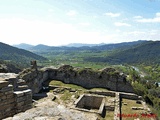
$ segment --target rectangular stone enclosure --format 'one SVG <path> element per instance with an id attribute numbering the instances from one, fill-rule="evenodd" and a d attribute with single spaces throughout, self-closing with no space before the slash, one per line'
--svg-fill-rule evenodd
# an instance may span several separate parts
<path id="1" fill-rule="evenodd" d="M 80 96 L 75 103 L 75 107 L 79 109 L 80 110 L 91 112 L 97 113 L 101 115 L 103 114 L 105 102 L 105 98 L 103 96 L 95 95 L 88 94 L 84 94 Z"/>

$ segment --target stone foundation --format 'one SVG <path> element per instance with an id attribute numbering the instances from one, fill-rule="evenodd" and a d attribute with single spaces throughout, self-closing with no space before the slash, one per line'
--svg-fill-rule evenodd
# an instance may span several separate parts
<path id="1" fill-rule="evenodd" d="M 18 91 L 14 92 L 15 98 L 15 108 L 17 113 L 26 111 L 27 110 L 31 108 L 32 108 L 32 93 L 30 89 L 22 91 Z"/>
<path id="2" fill-rule="evenodd" d="M 0 78 L 0 119 L 1 119 L 12 116 L 18 113 L 26 110 L 32 108 L 32 93 L 30 89 L 19 92 L 14 92 L 13 89 L 13 85 L 10 85 L 9 82 L 4 80 L 5 79 Z"/>
<path id="3" fill-rule="evenodd" d="M 101 115 L 102 115 L 104 110 L 105 100 L 103 96 L 92 95 L 90 94 L 86 94 L 84 95 L 85 94 L 81 95 L 77 101 L 75 102 L 75 106 L 77 109 L 78 107 L 80 111 L 81 110 L 91 112 L 97 113 Z"/>

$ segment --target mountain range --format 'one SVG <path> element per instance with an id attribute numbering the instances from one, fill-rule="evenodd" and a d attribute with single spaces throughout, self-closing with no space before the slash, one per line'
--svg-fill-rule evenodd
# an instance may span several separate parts
<path id="1" fill-rule="evenodd" d="M 77 43 L 70 44 L 66 46 L 49 46 L 41 44 L 34 46 L 27 44 L 23 44 L 15 45 L 19 48 L 25 49 L 29 51 L 37 53 L 46 52 L 61 51 L 75 51 L 88 50 L 97 51 L 112 50 L 122 48 L 129 48 L 131 46 L 139 44 L 146 42 L 148 41 L 142 40 L 138 40 L 140 41 L 128 42 L 119 43 L 111 44 L 84 44 L 79 43 L 75 44 Z M 27 46 L 29 47 L 26 47 Z M 77 47 L 78 46 L 80 47 Z"/>
<path id="2" fill-rule="evenodd" d="M 35 45 L 36 46 L 24 43 L 21 43 L 19 44 L 12 45 L 15 47 L 27 50 L 35 47 L 35 48 L 40 47 L 38 48 L 43 47 L 41 48 L 46 47 L 51 47 L 53 46 L 49 46 L 41 44 Z M 105 45 L 105 43 L 96 44 L 92 44 L 78 43 L 71 43 L 67 45 L 64 46 L 67 47 L 80 47 L 89 46 L 87 47 L 98 46 Z M 63 46 L 59 46 L 57 47 L 61 47 Z"/>
<path id="3" fill-rule="evenodd" d="M 121 64 L 126 63 L 130 64 L 139 63 L 153 64 L 160 63 L 160 41 L 151 41 L 144 40 L 140 40 L 136 41 L 130 42 L 125 42 L 113 44 L 101 44 L 103 45 L 97 44 L 88 45 L 90 44 L 82 44 L 78 43 L 76 44 L 71 44 L 67 46 L 56 46 L 58 47 L 53 46 L 49 46 L 41 44 L 40 44 L 36 46 L 27 45 L 23 46 L 23 44 L 21 44 L 21 48 L 26 49 L 31 52 L 38 54 L 45 57 L 48 56 L 53 57 L 57 57 L 57 55 L 66 56 L 68 56 L 68 58 L 77 57 L 81 56 L 84 61 L 91 62 L 106 62 L 112 64 Z M 79 47 L 76 46 L 79 45 Z"/>

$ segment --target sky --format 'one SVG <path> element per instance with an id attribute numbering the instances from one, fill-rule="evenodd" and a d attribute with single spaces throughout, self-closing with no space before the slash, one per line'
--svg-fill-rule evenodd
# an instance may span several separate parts
<path id="1" fill-rule="evenodd" d="M 160 0 L 0 0 L 0 42 L 2 42 L 11 45 L 16 44 L 25 43 L 33 45 L 42 44 L 52 46 L 66 45 L 70 43 L 85 43 L 89 44 L 110 43 L 116 43 L 133 41 L 142 40 L 160 40 Z"/>

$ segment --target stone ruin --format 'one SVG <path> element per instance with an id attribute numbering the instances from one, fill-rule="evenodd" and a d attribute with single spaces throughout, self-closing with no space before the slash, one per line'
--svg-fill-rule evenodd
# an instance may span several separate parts
<path id="1" fill-rule="evenodd" d="M 9 84 L 11 83 L 3 78 L 0 78 L 0 119 L 1 119 L 12 116 L 18 113 L 26 111 L 28 109 L 32 108 L 32 91 L 29 89 L 21 91 L 15 91 L 13 90 L 14 88 L 12 84 Z"/>
<path id="2" fill-rule="evenodd" d="M 147 118 L 153 120 L 157 119 L 155 114 L 152 114 L 150 110 L 147 106 L 145 102 L 143 101 L 142 97 L 132 93 L 116 92 L 111 91 L 103 92 L 98 91 L 92 92 L 94 91 L 87 91 L 91 94 L 84 94 L 82 95 L 76 100 L 74 104 L 74 108 L 73 109 L 79 110 L 81 111 L 93 113 L 101 115 L 103 118 L 108 112 L 109 111 L 113 111 L 114 114 L 112 119 L 117 120 L 122 120 L 124 116 L 122 116 L 126 113 L 123 113 L 121 109 L 122 109 L 122 99 L 133 100 L 135 100 L 135 104 L 140 104 L 136 102 L 139 101 L 141 102 L 141 107 L 133 107 L 129 108 L 134 111 L 135 110 L 140 110 L 144 112 L 137 114 L 137 116 L 132 116 L 128 117 L 128 119 L 135 118 L 139 119 L 143 117 L 139 114 L 145 114 L 153 117 Z M 110 98 L 106 98 L 109 96 L 110 96 Z M 130 115 L 134 115 L 133 113 Z M 125 114 L 128 115 L 130 114 Z M 126 104 L 125 106 L 127 106 Z"/>
<path id="3" fill-rule="evenodd" d="M 104 111 L 105 99 L 103 96 L 94 95 L 88 94 L 84 94 L 80 96 L 78 100 L 74 103 L 76 108 L 78 108 L 78 109 L 83 111 L 87 111 L 100 114 L 101 115 L 102 115 Z"/>
<path id="4" fill-rule="evenodd" d="M 126 76 L 116 71 L 115 69 L 111 68 L 107 68 L 102 70 L 96 71 L 87 68 L 81 69 L 71 67 L 73 66 L 67 65 L 65 65 L 58 68 L 53 68 L 47 67 L 35 70 L 36 69 L 27 69 L 23 71 L 18 75 L 18 79 L 22 79 L 26 82 L 30 89 L 32 89 L 33 94 L 36 93 L 37 93 L 43 88 L 43 84 L 45 81 L 52 80 L 59 80 L 65 83 L 69 83 L 78 85 L 88 89 L 97 87 L 101 88 L 105 88 L 110 90 L 117 91 L 133 93 L 133 89 L 131 85 L 127 80 L 126 82 Z"/>
<path id="5" fill-rule="evenodd" d="M 71 66 L 66 65 L 59 68 L 47 68 L 37 69 L 37 65 L 34 61 L 32 69 L 27 69 L 23 71 L 19 74 L 13 75 L 14 74 L 4 73 L 0 74 L 0 119 L 2 119 L 24 111 L 28 109 L 32 108 L 32 95 L 39 92 L 42 88 L 45 81 L 55 79 L 59 80 L 65 83 L 70 83 L 79 85 L 87 88 L 97 87 L 108 88 L 111 90 L 127 92 L 133 92 L 133 88 L 131 86 L 129 82 L 125 81 L 125 76 L 122 75 L 113 69 L 105 69 L 101 71 L 96 72 L 89 69 L 85 69 L 81 71 L 79 69 L 75 69 Z M 131 93 L 108 92 L 89 92 L 89 94 L 85 94 L 80 97 L 75 103 L 75 109 L 77 109 L 95 113 L 102 115 L 105 110 L 114 111 L 115 116 L 114 120 L 119 120 L 122 119 L 116 115 L 121 113 L 120 112 L 121 103 L 120 99 L 123 98 L 139 100 L 140 99 L 138 96 Z M 111 102 L 115 105 L 108 105 L 104 98 L 106 97 L 104 96 L 110 96 L 114 97 L 114 101 Z M 111 72 L 112 73 L 116 73 L 113 75 L 109 74 L 110 70 Z M 94 94 L 99 94 L 97 95 L 92 95 Z"/>
<path id="6" fill-rule="evenodd" d="M 31 67 L 31 69 L 37 69 L 37 63 L 34 59 L 34 61 L 30 61 Z"/>

